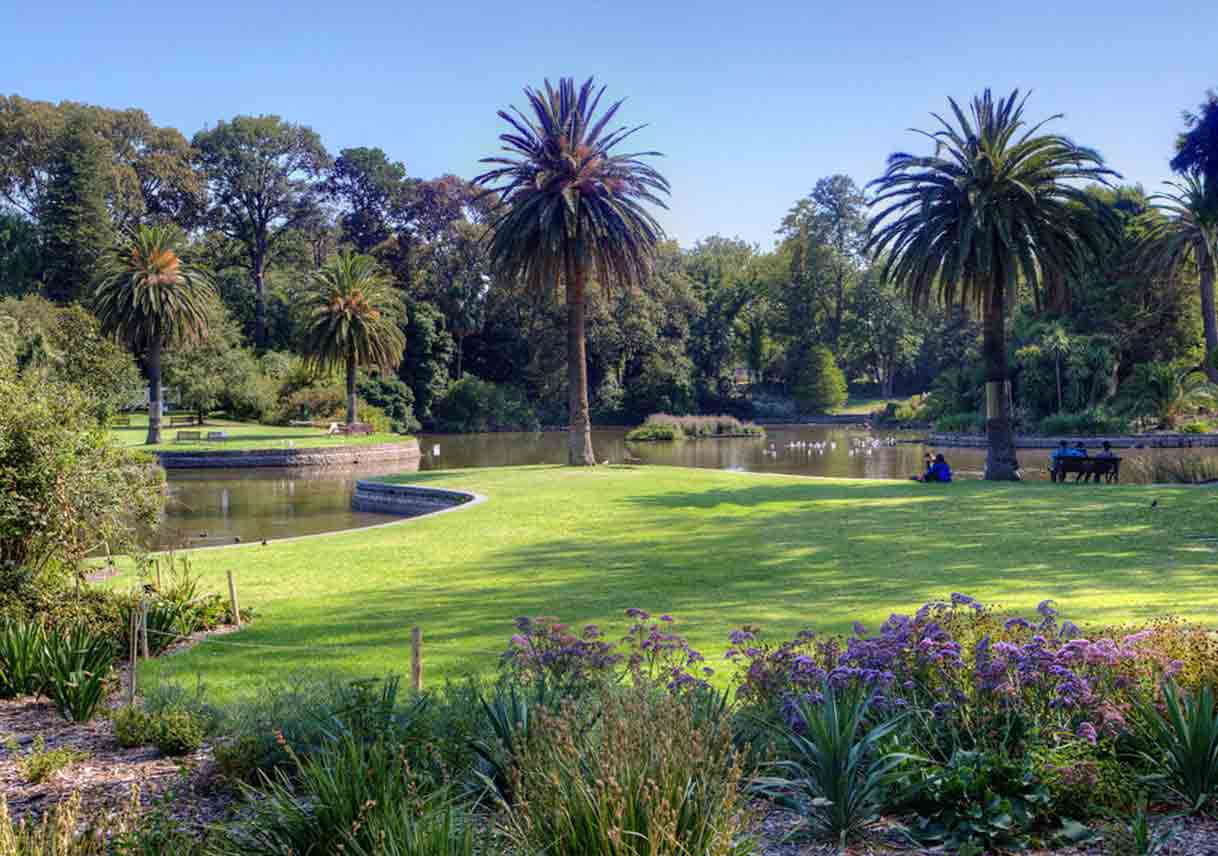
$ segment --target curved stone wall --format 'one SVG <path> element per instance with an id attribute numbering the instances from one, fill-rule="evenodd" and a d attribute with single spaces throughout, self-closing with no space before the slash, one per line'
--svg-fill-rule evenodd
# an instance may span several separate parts
<path id="1" fill-rule="evenodd" d="M 360 464 L 417 459 L 421 457 L 418 439 L 411 438 L 395 443 L 307 448 L 232 450 L 215 450 L 191 452 L 155 452 L 160 464 L 167 469 L 196 468 L 311 467 L 345 467 Z"/>
<path id="2" fill-rule="evenodd" d="M 352 510 L 407 516 L 416 516 L 450 509 L 481 500 L 477 494 L 453 490 L 429 488 L 412 485 L 360 480 L 356 484 L 351 503 Z"/>

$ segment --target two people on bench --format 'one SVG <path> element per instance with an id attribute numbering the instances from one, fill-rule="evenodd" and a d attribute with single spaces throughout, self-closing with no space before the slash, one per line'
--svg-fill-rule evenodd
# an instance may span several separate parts
<path id="1" fill-rule="evenodd" d="M 950 483 L 952 479 L 952 472 L 943 455 L 938 453 L 933 458 L 929 452 L 925 455 L 926 469 L 922 475 L 911 477 L 915 481 L 926 483 Z"/>

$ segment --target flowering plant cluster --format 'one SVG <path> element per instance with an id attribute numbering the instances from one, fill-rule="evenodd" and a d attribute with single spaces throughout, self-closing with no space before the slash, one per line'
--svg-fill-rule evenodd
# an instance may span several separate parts
<path id="1" fill-rule="evenodd" d="M 650 612 L 630 607 L 624 614 L 632 623 L 618 644 L 611 643 L 597 625 L 587 625 L 577 633 L 554 617 L 520 617 L 515 620 L 516 631 L 500 662 L 515 680 L 525 683 L 543 681 L 556 689 L 575 690 L 616 682 L 628 676 L 637 684 L 665 685 L 673 693 L 704 686 L 713 672 L 705 663 L 704 655 L 690 646 L 687 639 L 674 630 L 676 620 L 666 613 L 653 621 Z"/>
<path id="2" fill-rule="evenodd" d="M 732 632 L 727 657 L 737 665 L 738 696 L 748 704 L 773 707 L 791 726 L 799 728 L 799 702 L 819 703 L 823 686 L 864 688 L 872 693 L 877 711 L 913 711 L 924 714 L 930 728 L 964 733 L 969 744 L 980 745 L 1021 733 L 1053 734 L 1094 743 L 1102 736 L 1120 734 L 1136 697 L 1155 688 L 1159 677 L 1173 677 L 1182 666 L 1154 644 L 1154 630 L 1087 638 L 1073 622 L 1061 621 L 1052 601 L 1041 602 L 1035 618 L 1014 617 L 1003 619 L 968 595 L 956 593 L 949 601 L 927 603 L 913 615 L 894 614 L 873 634 L 857 622 L 850 638 L 820 638 L 808 630 L 778 645 L 760 643 L 758 627 L 745 627 Z"/>

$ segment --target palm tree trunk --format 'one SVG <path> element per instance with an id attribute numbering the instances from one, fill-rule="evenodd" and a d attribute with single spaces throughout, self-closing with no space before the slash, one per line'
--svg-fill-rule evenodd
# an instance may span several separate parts
<path id="1" fill-rule="evenodd" d="M 1018 463 L 1016 458 L 1009 392 L 1009 382 L 1005 336 L 1005 288 L 1000 278 L 996 277 L 990 297 L 985 302 L 983 325 L 983 356 L 985 373 L 987 454 L 985 480 L 1019 480 Z"/>
<path id="2" fill-rule="evenodd" d="M 255 349 L 260 354 L 265 351 L 267 343 L 267 310 L 265 288 L 265 251 L 255 251 L 252 270 L 252 276 L 255 292 Z"/>
<path id="3" fill-rule="evenodd" d="M 146 444 L 155 445 L 161 443 L 162 399 L 161 354 L 162 346 L 160 339 L 154 339 L 149 346 L 147 365 L 149 380 L 149 420 Z"/>
<path id="4" fill-rule="evenodd" d="M 346 421 L 348 426 L 356 424 L 357 414 L 356 377 L 356 362 L 355 353 L 348 354 L 347 363 L 346 392 L 347 392 L 347 417 Z"/>
<path id="5" fill-rule="evenodd" d="M 586 273 L 583 264 L 578 262 L 569 268 L 567 287 L 567 349 L 569 405 L 568 463 L 572 466 L 590 466 L 596 463 L 592 444 L 587 379 L 585 315 L 586 309 Z"/>
<path id="6" fill-rule="evenodd" d="M 1204 329 L 1206 362 L 1205 369 L 1208 380 L 1212 383 L 1218 383 L 1218 319 L 1215 315 L 1215 261 L 1213 252 L 1203 244 L 1200 268 L 1200 298 Z"/>
<path id="7" fill-rule="evenodd" d="M 1061 357 L 1059 352 L 1055 356 L 1056 389 L 1057 393 L 1057 412 L 1060 414 L 1063 408 L 1063 396 L 1061 366 Z"/>

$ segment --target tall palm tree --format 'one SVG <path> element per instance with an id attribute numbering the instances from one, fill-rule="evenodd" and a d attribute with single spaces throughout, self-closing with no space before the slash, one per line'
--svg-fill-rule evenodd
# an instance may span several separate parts
<path id="1" fill-rule="evenodd" d="M 315 272 L 311 289 L 306 296 L 307 321 L 303 348 L 309 363 L 318 372 L 346 370 L 347 424 L 353 425 L 357 418 L 356 375 L 359 367 L 375 367 L 389 372 L 400 364 L 405 347 L 405 338 L 399 325 L 400 303 L 386 276 L 371 256 L 341 252 Z"/>
<path id="2" fill-rule="evenodd" d="M 144 359 L 149 381 L 149 423 L 146 444 L 161 443 L 162 390 L 161 363 L 163 349 L 203 339 L 208 333 L 208 310 L 215 298 L 209 274 L 183 258 L 184 234 L 172 225 L 144 225 L 132 230 L 107 253 L 101 265 L 95 292 L 95 309 L 104 332 L 115 335 Z"/>
<path id="3" fill-rule="evenodd" d="M 493 267 L 504 278 L 519 278 L 533 287 L 565 287 L 567 310 L 567 360 L 569 403 L 569 464 L 594 465 L 587 385 L 585 318 L 588 278 L 593 275 L 602 287 L 623 286 L 643 280 L 650 272 L 654 251 L 664 232 L 643 203 L 666 207 L 660 195 L 669 193 L 669 182 L 643 159 L 659 152 L 614 153 L 617 146 L 644 126 L 607 128 L 623 102 L 617 100 L 600 115 L 596 112 L 605 88 L 595 88 L 592 77 L 578 87 L 573 78 L 562 78 L 556 88 L 546 80 L 543 91 L 525 88 L 531 116 L 515 108 L 497 113 L 512 129 L 499 137 L 508 156 L 482 159 L 497 166 L 474 180 L 498 197 L 492 209 L 490 254 Z"/>
<path id="4" fill-rule="evenodd" d="M 1139 254 L 1151 271 L 1172 277 L 1195 271 L 1198 275 L 1206 354 L 1205 370 L 1210 383 L 1218 382 L 1218 321 L 1215 314 L 1215 261 L 1218 257 L 1218 207 L 1210 203 L 1200 171 L 1186 175 L 1181 182 L 1165 182 L 1172 190 L 1149 198 L 1156 209 L 1144 218 L 1146 229 L 1139 246 Z"/>
<path id="5" fill-rule="evenodd" d="M 1102 252 L 1107 232 L 1103 211 L 1076 181 L 1104 181 L 1116 174 L 1104 167 L 1100 154 L 1057 134 L 1042 133 L 1043 126 L 1058 115 L 1030 126 L 1024 120 L 1025 99 L 1017 90 L 996 100 L 988 90 L 973 99 L 967 113 L 949 98 L 954 124 L 933 113 L 940 127 L 933 132 L 917 131 L 935 144 L 933 155 L 892 154 L 885 173 L 870 184 L 877 190 L 867 249 L 883 262 L 882 275 L 906 288 L 914 302 L 924 304 L 935 294 L 947 304 L 957 301 L 979 304 L 983 315 L 983 356 L 986 386 L 987 479 L 1010 480 L 1019 478 L 1012 424 L 1005 323 L 1021 280 L 1039 289 L 1050 276 L 1080 273 L 1086 261 Z"/>

